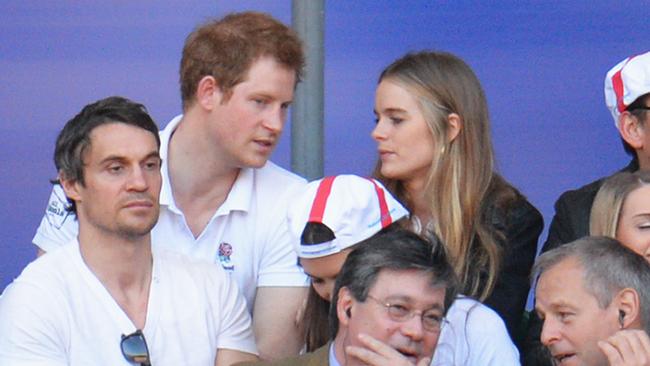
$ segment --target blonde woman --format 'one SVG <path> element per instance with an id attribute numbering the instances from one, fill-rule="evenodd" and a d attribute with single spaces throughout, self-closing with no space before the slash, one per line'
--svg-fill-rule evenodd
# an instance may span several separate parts
<path id="1" fill-rule="evenodd" d="M 459 58 L 451 54 L 438 52 L 421 52 L 407 54 L 390 65 L 381 73 L 375 99 L 376 126 L 371 135 L 377 143 L 379 158 L 374 175 L 410 210 L 410 226 L 419 233 L 433 232 L 446 244 L 446 250 L 461 281 L 461 292 L 476 298 L 493 308 L 505 321 L 511 335 L 517 335 L 529 290 L 529 273 L 535 256 L 538 237 L 543 227 L 542 216 L 519 192 L 495 172 L 487 103 L 480 83 L 470 68 Z"/>
<path id="2" fill-rule="evenodd" d="M 590 236 L 608 236 L 616 239 L 626 246 L 644 257 L 650 262 L 650 172 L 644 171 L 638 171 L 633 173 L 629 172 L 618 173 L 606 179 L 596 195 L 591 211 L 590 224 Z"/>

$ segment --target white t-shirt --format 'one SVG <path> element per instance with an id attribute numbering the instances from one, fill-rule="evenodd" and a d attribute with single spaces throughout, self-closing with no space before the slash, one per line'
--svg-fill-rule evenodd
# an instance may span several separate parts
<path id="1" fill-rule="evenodd" d="M 260 169 L 247 168 L 242 170 L 223 204 L 219 207 L 201 234 L 196 239 L 187 225 L 184 215 L 176 205 L 172 193 L 167 163 L 169 142 L 172 133 L 181 121 L 182 116 L 176 116 L 160 134 L 161 142 L 160 152 L 163 162 L 161 169 L 163 180 L 160 197 L 161 210 L 159 220 L 152 232 L 153 247 L 164 247 L 193 257 L 221 264 L 226 271 L 232 274 L 246 300 L 251 314 L 257 287 L 287 287 L 308 286 L 308 279 L 297 265 L 297 257 L 293 249 L 286 219 L 286 208 L 295 191 L 307 184 L 304 179 L 269 162 Z M 56 185 L 53 189 L 45 214 L 32 242 L 45 251 L 49 251 L 68 242 L 77 236 L 78 224 L 74 215 L 65 211 L 67 201 L 61 187 Z"/>
<path id="2" fill-rule="evenodd" d="M 453 303 L 446 316 L 446 322 L 443 326 L 436 350 L 433 357 L 431 366 L 470 366 L 474 365 L 489 366 L 503 366 L 520 365 L 518 350 L 510 339 L 508 332 L 503 321 L 495 311 L 477 301 L 460 295 Z"/>
<path id="3" fill-rule="evenodd" d="M 28 265 L 17 279 L 6 288 L 0 299 L 0 365 L 131 365 L 123 356 L 120 349 L 121 336 L 133 333 L 137 329 L 82 259 L 78 243 L 75 239 L 70 244 L 52 251 Z M 230 349 L 256 354 L 250 319 L 243 300 L 231 278 L 218 266 L 208 262 L 192 260 L 183 255 L 155 249 L 152 277 L 144 332 L 153 366 L 213 365 L 218 349 Z"/>

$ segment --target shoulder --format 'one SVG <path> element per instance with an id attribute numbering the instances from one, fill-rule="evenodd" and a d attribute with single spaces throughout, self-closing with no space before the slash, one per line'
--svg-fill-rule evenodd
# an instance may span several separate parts
<path id="1" fill-rule="evenodd" d="M 504 231 L 514 227 L 521 228 L 532 227 L 539 228 L 540 233 L 543 227 L 543 219 L 541 213 L 529 202 L 525 196 L 501 177 L 495 174 L 495 178 L 488 192 L 485 202 L 484 212 L 491 224 L 499 230 Z"/>
<path id="2" fill-rule="evenodd" d="M 516 364 L 519 358 L 519 354 L 510 337 L 504 322 L 496 312 L 477 301 L 467 297 L 459 296 L 452 305 L 447 316 L 450 329 L 444 330 L 445 338 L 439 345 L 441 349 L 448 349 L 447 353 L 453 353 L 457 362 L 463 360 L 468 364 L 500 365 L 505 364 Z M 437 357 L 447 358 L 451 355 L 441 355 Z"/>
<path id="3" fill-rule="evenodd" d="M 487 306 L 469 297 L 459 296 L 453 303 L 449 310 L 447 317 L 449 322 L 454 325 L 465 324 L 465 328 L 474 331 L 474 328 L 482 334 L 493 334 L 495 330 L 506 331 L 505 324 L 499 315 L 493 310 Z"/>
<path id="4" fill-rule="evenodd" d="M 24 330 L 30 327 L 39 327 L 45 324 L 63 324 L 58 322 L 71 309 L 69 304 L 74 297 L 80 280 L 77 272 L 69 261 L 69 245 L 55 249 L 41 256 L 26 266 L 20 275 L 10 284 L 6 287 L 0 298 L 0 324 L 4 327 L 15 324 Z"/>
<path id="5" fill-rule="evenodd" d="M 329 347 L 329 343 L 313 352 L 276 361 L 268 362 L 270 361 L 264 361 L 241 363 L 235 365 L 237 366 L 318 366 L 329 365 L 328 353 Z"/>
<path id="6" fill-rule="evenodd" d="M 254 174 L 254 198 L 261 207 L 273 207 L 273 210 L 263 210 L 271 215 L 282 217 L 285 215 L 278 215 L 278 207 L 288 204 L 290 198 L 306 186 L 307 182 L 305 179 L 285 169 L 278 166 L 269 160 L 264 167 L 253 170 Z"/>
<path id="7" fill-rule="evenodd" d="M 306 180 L 298 175 L 283 168 L 270 161 L 266 161 L 268 162 L 261 168 L 255 169 L 255 174 L 256 180 L 264 182 L 268 181 L 273 182 L 277 184 L 290 185 L 295 185 L 306 184 Z"/>
<path id="8" fill-rule="evenodd" d="M 568 190 L 562 193 L 555 204 L 556 208 L 564 206 L 571 206 L 579 208 L 585 208 L 590 210 L 595 196 L 605 180 L 611 176 L 611 175 L 597 179 L 576 189 Z M 633 159 L 628 165 L 614 174 L 625 171 L 628 172 L 633 172 L 638 170 L 638 163 Z"/>
<path id="9" fill-rule="evenodd" d="M 587 184 L 579 188 L 566 191 L 561 194 L 555 204 L 556 208 L 564 206 L 570 206 L 574 208 L 582 208 L 590 210 L 593 201 L 598 191 L 607 177 L 604 177 Z"/>

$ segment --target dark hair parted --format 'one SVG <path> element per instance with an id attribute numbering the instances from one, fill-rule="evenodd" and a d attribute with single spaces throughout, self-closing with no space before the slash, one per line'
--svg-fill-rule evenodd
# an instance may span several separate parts
<path id="1" fill-rule="evenodd" d="M 187 38 L 184 45 L 180 68 L 180 79 L 183 108 L 185 111 L 193 102 L 199 81 L 206 76 L 213 76 L 226 99 L 230 97 L 233 87 L 244 81 L 252 64 L 261 57 L 270 56 L 278 63 L 296 72 L 296 83 L 300 80 L 305 61 L 301 41 L 295 32 L 288 27 L 267 14 L 255 12 L 231 13 L 221 19 L 209 21 L 192 32 Z"/>
<path id="2" fill-rule="evenodd" d="M 403 229 L 395 229 L 374 236 L 359 244 L 355 248 L 348 256 L 336 280 L 329 315 L 330 335 L 332 339 L 336 336 L 339 326 L 336 308 L 338 300 L 338 294 L 341 288 L 346 287 L 356 300 L 361 302 L 365 301 L 379 274 L 383 270 L 394 270 L 399 271 L 416 270 L 430 275 L 431 284 L 432 288 L 445 287 L 444 311 L 447 312 L 457 294 L 457 282 L 455 273 L 447 259 L 444 249 L 437 239 L 433 238 L 429 241 L 409 230 Z"/>
<path id="3" fill-rule="evenodd" d="M 601 308 L 607 307 L 620 290 L 630 288 L 636 291 L 639 295 L 641 320 L 645 331 L 650 331 L 650 265 L 645 258 L 626 247 L 615 239 L 602 236 L 589 236 L 577 240 L 544 253 L 536 260 L 533 271 L 534 278 L 541 276 L 548 270 L 570 258 L 575 258 L 582 267 L 585 290 L 596 298 Z"/>
<path id="4" fill-rule="evenodd" d="M 67 180 L 79 182 L 82 186 L 85 184 L 83 170 L 84 166 L 83 157 L 91 143 L 90 134 L 96 127 L 106 124 L 121 123 L 141 128 L 150 132 L 154 135 L 158 147 L 160 147 L 160 140 L 157 126 L 143 105 L 119 96 L 112 96 L 87 105 L 75 116 L 67 122 L 57 137 L 54 155 L 54 161 L 59 177 Z M 76 207 L 73 201 L 68 200 L 70 204 L 69 211 L 76 212 Z M 58 179 L 52 183 L 60 183 Z"/>

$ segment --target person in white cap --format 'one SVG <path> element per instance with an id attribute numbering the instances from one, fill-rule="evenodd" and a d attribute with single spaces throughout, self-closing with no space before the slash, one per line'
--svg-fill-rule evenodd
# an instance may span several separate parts
<path id="1" fill-rule="evenodd" d="M 611 69 L 606 75 L 604 92 L 606 104 L 611 113 L 621 138 L 625 151 L 632 156 L 632 161 L 620 171 L 633 172 L 640 169 L 645 170 L 650 169 L 650 132 L 647 123 L 650 107 L 650 52 L 626 58 Z M 589 234 L 589 220 L 592 204 L 596 194 L 605 179 L 601 178 L 576 190 L 571 190 L 563 193 L 555 204 L 556 212 L 550 227 L 548 237 L 542 251 L 546 251 Z"/>
<path id="2" fill-rule="evenodd" d="M 632 172 L 650 169 L 650 132 L 648 124 L 648 111 L 650 107 L 650 52 L 625 58 L 606 73 L 604 90 L 606 106 L 610 110 L 625 150 L 632 158 L 631 162 L 620 171 L 625 172 Z M 548 237 L 542 248 L 543 253 L 580 238 L 589 234 L 589 225 L 591 209 L 597 193 L 604 181 L 608 177 L 603 177 L 580 188 L 564 192 L 555 203 L 555 214 L 549 228 Z M 538 319 L 532 319 L 525 353 L 532 355 L 526 357 L 526 363 L 532 365 L 548 365 L 549 361 L 541 361 L 543 357 L 536 353 L 534 349 L 539 349 L 538 336 L 540 331 Z"/>
<path id="3" fill-rule="evenodd" d="M 332 326 L 330 317 L 328 326 L 328 312 L 330 301 L 334 296 L 334 284 L 348 255 L 361 245 L 382 242 L 379 237 L 400 230 L 400 220 L 407 217 L 408 212 L 377 180 L 353 175 L 340 175 L 311 182 L 289 207 L 288 220 L 300 263 L 311 278 L 311 289 L 306 311 L 307 351 L 318 353 L 331 339 L 328 329 Z M 493 310 L 470 298 L 459 296 L 453 303 L 446 315 L 447 320 L 441 332 L 432 365 L 514 365 L 519 364 L 519 354 L 509 336 L 503 320 Z M 434 235 L 429 241 L 439 250 L 444 249 Z"/>

